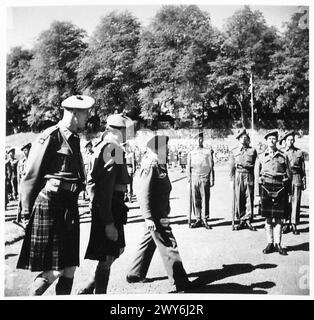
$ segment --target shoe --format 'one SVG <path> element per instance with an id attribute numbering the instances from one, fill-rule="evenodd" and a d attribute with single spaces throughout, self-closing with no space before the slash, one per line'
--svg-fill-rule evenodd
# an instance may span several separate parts
<path id="1" fill-rule="evenodd" d="M 132 275 L 129 276 L 129 274 L 126 278 L 126 281 L 129 283 L 144 283 L 148 281 L 147 278 L 143 277 L 145 278 L 141 277 Z"/>
<path id="2" fill-rule="evenodd" d="M 209 230 L 213 228 L 208 224 L 206 220 L 203 220 L 202 223 L 204 228 L 208 229 Z"/>
<path id="3" fill-rule="evenodd" d="M 202 226 L 203 224 L 201 220 L 200 219 L 198 220 L 191 225 L 191 228 L 197 228 Z"/>
<path id="4" fill-rule="evenodd" d="M 94 294 L 94 288 L 84 288 L 80 289 L 77 293 L 77 295 L 83 295 Z"/>
<path id="5" fill-rule="evenodd" d="M 245 228 L 245 221 L 242 220 L 242 222 L 241 220 L 239 224 L 236 228 L 236 230 L 241 230 Z"/>
<path id="6" fill-rule="evenodd" d="M 297 229 L 295 224 L 292 225 L 293 233 L 295 235 L 299 235 L 300 233 Z"/>
<path id="7" fill-rule="evenodd" d="M 275 251 L 279 253 L 281 255 L 288 255 L 286 249 L 283 249 L 280 244 L 275 244 Z"/>
<path id="8" fill-rule="evenodd" d="M 282 233 L 285 234 L 289 233 L 291 230 L 291 225 L 289 224 L 285 224 L 282 229 Z"/>
<path id="9" fill-rule="evenodd" d="M 183 293 L 187 292 L 193 288 L 192 284 L 188 279 L 187 281 L 181 284 L 175 285 L 173 287 L 171 291 L 168 292 L 170 293 Z"/>
<path id="10" fill-rule="evenodd" d="M 263 249 L 263 253 L 265 254 L 268 254 L 274 252 L 274 248 L 273 243 L 269 243 L 265 249 Z"/>
<path id="11" fill-rule="evenodd" d="M 246 224 L 248 228 L 252 231 L 257 231 L 257 229 L 251 225 L 252 224 L 248 221 L 246 221 Z"/>

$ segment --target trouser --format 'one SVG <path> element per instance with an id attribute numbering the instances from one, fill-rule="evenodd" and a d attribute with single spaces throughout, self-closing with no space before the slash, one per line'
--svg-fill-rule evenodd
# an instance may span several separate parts
<path id="1" fill-rule="evenodd" d="M 160 254 L 171 285 L 175 285 L 177 288 L 185 284 L 188 280 L 186 272 L 184 269 L 178 249 L 176 240 L 169 225 L 165 226 L 157 225 L 156 231 L 151 231 L 145 230 L 143 237 L 140 243 L 134 260 L 128 273 L 128 276 L 136 276 L 140 278 L 145 278 L 155 251 L 157 247 Z"/>
<path id="2" fill-rule="evenodd" d="M 299 224 L 300 218 L 300 207 L 301 199 L 302 187 L 293 184 L 292 187 L 291 209 L 291 221 L 289 221 L 293 224 Z"/>
<path id="3" fill-rule="evenodd" d="M 270 243 L 281 244 L 281 239 L 282 219 L 278 219 L 266 218 L 265 223 L 265 227 L 267 242 Z"/>
<path id="4" fill-rule="evenodd" d="M 235 199 L 234 198 L 235 203 L 236 217 L 241 220 L 252 220 L 254 211 L 253 208 L 254 192 L 253 179 L 252 174 L 248 173 L 242 173 L 236 172 L 235 177 L 234 195 Z"/>
<path id="5" fill-rule="evenodd" d="M 192 191 L 192 205 L 194 214 L 197 220 L 198 219 L 209 219 L 209 215 L 210 215 L 209 211 L 210 191 L 210 182 L 208 178 L 203 178 L 196 175 L 192 175 L 191 183 L 192 183 L 191 189 Z"/>

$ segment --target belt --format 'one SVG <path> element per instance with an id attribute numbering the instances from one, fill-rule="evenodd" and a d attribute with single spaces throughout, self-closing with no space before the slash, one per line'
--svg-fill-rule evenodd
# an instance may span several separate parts
<path id="1" fill-rule="evenodd" d="M 114 189 L 114 191 L 126 192 L 127 190 L 127 186 L 124 184 L 115 184 Z"/>
<path id="2" fill-rule="evenodd" d="M 77 191 L 79 187 L 77 182 L 70 182 L 62 180 L 56 179 L 50 178 L 52 179 L 48 179 L 46 183 L 46 188 L 48 191 L 57 192 L 60 190 L 63 190 L 73 192 L 73 193 Z"/>
<path id="3" fill-rule="evenodd" d="M 236 172 L 243 173 L 253 173 L 253 170 L 243 169 L 244 168 L 240 169 L 238 169 L 237 167 Z"/>

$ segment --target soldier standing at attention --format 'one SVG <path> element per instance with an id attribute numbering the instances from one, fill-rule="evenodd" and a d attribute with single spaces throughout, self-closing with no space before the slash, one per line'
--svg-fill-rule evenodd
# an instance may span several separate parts
<path id="1" fill-rule="evenodd" d="M 240 220 L 239 224 L 236 230 L 240 230 L 246 227 L 253 231 L 257 229 L 250 224 L 253 219 L 254 189 L 254 167 L 257 156 L 256 150 L 249 145 L 250 140 L 246 129 L 241 129 L 238 133 L 236 137 L 239 141 L 241 145 L 232 151 L 230 157 L 230 176 L 233 188 L 233 216 Z"/>
<path id="2" fill-rule="evenodd" d="M 90 197 L 92 220 L 89 242 L 86 250 L 85 259 L 96 260 L 98 263 L 95 271 L 84 287 L 79 290 L 78 294 L 106 294 L 109 280 L 111 265 L 123 252 L 125 246 L 124 225 L 127 221 L 127 214 L 128 208 L 124 203 L 124 198 L 130 179 L 127 171 L 125 155 L 125 151 L 122 147 L 126 139 L 126 129 L 129 119 L 120 114 L 114 114 L 107 117 L 107 129 L 103 134 L 101 139 L 95 146 L 95 153 L 91 168 L 87 180 L 88 193 Z"/>
<path id="3" fill-rule="evenodd" d="M 192 201 L 192 206 L 193 210 L 196 220 L 191 227 L 195 228 L 203 226 L 207 229 L 211 229 L 211 226 L 206 222 L 209 218 L 209 212 L 210 188 L 214 186 L 215 179 L 214 168 L 213 149 L 205 149 L 203 146 L 203 133 L 200 133 L 198 139 L 198 147 L 190 152 L 188 155 L 187 163 L 187 167 L 188 183 L 191 183 Z"/>
<path id="4" fill-rule="evenodd" d="M 77 132 L 84 128 L 89 115 L 89 110 L 95 102 L 92 97 L 77 95 L 65 99 L 61 104 L 64 108 L 63 118 L 58 124 L 45 130 L 33 145 L 28 158 L 26 173 L 21 182 L 21 193 L 22 211 L 25 217 L 29 217 L 29 222 L 26 228 L 25 235 L 17 265 L 21 269 L 29 269 L 33 272 L 42 271 L 34 280 L 31 290 L 30 295 L 42 295 L 55 280 L 59 278 L 56 288 L 56 295 L 67 295 L 71 293 L 75 270 L 79 263 L 79 226 L 78 195 L 84 188 L 85 177 L 83 161 L 81 156 L 79 139 Z"/>
<path id="5" fill-rule="evenodd" d="M 11 188 L 11 199 L 13 200 L 17 200 L 18 190 L 17 173 L 17 169 L 18 161 L 15 156 L 15 148 L 12 148 L 8 150 L 8 159 L 6 162 L 6 169 L 7 175 Z"/>
<path id="6" fill-rule="evenodd" d="M 263 251 L 264 254 L 268 254 L 275 251 L 282 255 L 287 255 L 287 251 L 281 247 L 281 242 L 282 220 L 287 217 L 288 205 L 288 195 L 291 176 L 289 161 L 286 155 L 279 150 L 276 145 L 278 140 L 278 130 L 274 130 L 269 132 L 264 136 L 267 143 L 267 148 L 259 157 L 256 163 L 255 170 L 255 203 L 261 205 L 261 215 L 266 218 L 265 227 L 268 245 Z"/>
<path id="7" fill-rule="evenodd" d="M 292 175 L 292 179 L 291 188 L 292 186 L 291 195 L 291 211 L 290 222 L 292 226 L 293 234 L 297 235 L 299 232 L 297 229 L 300 219 L 300 211 L 301 195 L 302 191 L 306 189 L 306 176 L 304 155 L 302 151 L 294 146 L 295 140 L 296 131 L 290 131 L 285 134 L 281 139 L 281 143 L 285 140 L 285 146 L 282 151 L 286 154 L 289 160 Z M 286 227 L 288 232 L 290 228 L 289 223 Z"/>
<path id="8" fill-rule="evenodd" d="M 24 175 L 25 175 L 26 171 L 26 166 L 29 153 L 31 147 L 31 143 L 27 143 L 21 147 L 21 150 L 24 154 L 23 158 L 18 161 L 17 170 L 18 185 L 19 195 L 19 200 L 17 212 L 17 216 L 16 220 L 17 222 L 21 222 L 22 218 L 22 208 L 21 203 L 20 186 L 21 180 Z"/>
<path id="9" fill-rule="evenodd" d="M 155 251 L 157 246 L 161 256 L 170 282 L 176 292 L 183 291 L 189 287 L 190 283 L 184 269 L 178 249 L 176 240 L 171 229 L 168 216 L 170 212 L 169 196 L 172 188 L 168 175 L 166 160 L 168 151 L 168 143 L 169 137 L 156 135 L 148 140 L 146 145 L 148 150 L 142 161 L 140 171 L 139 184 L 142 188 L 138 192 L 138 199 L 142 214 L 145 220 L 145 231 L 135 257 L 126 278 L 129 283 L 141 282 L 145 282 L 145 278 Z"/>

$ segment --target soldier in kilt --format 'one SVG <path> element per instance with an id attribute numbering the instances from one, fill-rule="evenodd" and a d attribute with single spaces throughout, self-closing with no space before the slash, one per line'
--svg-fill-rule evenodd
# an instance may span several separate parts
<path id="1" fill-rule="evenodd" d="M 262 154 L 260 154 L 255 167 L 255 203 L 260 205 L 260 211 L 262 216 L 265 217 L 265 227 L 268 245 L 263 251 L 264 254 L 268 254 L 275 251 L 282 255 L 287 255 L 287 251 L 281 247 L 282 221 L 287 217 L 288 211 L 288 195 L 291 176 L 289 161 L 286 155 L 278 149 L 276 145 L 278 140 L 278 131 L 274 130 L 269 132 L 264 136 L 268 147 Z"/>
<path id="2" fill-rule="evenodd" d="M 29 222 L 26 228 L 25 235 L 17 265 L 21 269 L 29 269 L 33 272 L 41 272 L 35 279 L 31 288 L 30 295 L 42 295 L 57 278 L 56 295 L 65 295 L 71 293 L 75 270 L 79 263 L 79 228 L 78 195 L 84 188 L 85 175 L 79 140 L 77 132 L 84 128 L 89 115 L 89 110 L 94 103 L 94 99 L 87 96 L 71 96 L 62 102 L 64 113 L 62 120 L 56 125 L 47 129 L 33 145 L 29 156 L 25 175 L 21 182 L 21 202 L 23 215 L 29 218 Z"/>
<path id="3" fill-rule="evenodd" d="M 124 225 L 127 221 L 127 214 L 128 208 L 124 202 L 124 198 L 130 179 L 127 171 L 125 155 L 125 151 L 122 146 L 126 136 L 126 127 L 129 119 L 120 114 L 113 114 L 108 117 L 107 122 L 107 129 L 100 140 L 95 146 L 95 154 L 87 180 L 88 192 L 90 197 L 92 220 L 89 242 L 86 250 L 85 259 L 98 261 L 95 271 L 85 286 L 78 291 L 78 294 L 106 294 L 109 280 L 111 265 L 123 252 L 125 246 Z"/>

